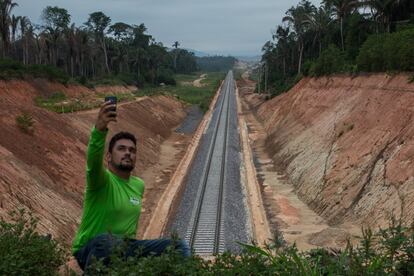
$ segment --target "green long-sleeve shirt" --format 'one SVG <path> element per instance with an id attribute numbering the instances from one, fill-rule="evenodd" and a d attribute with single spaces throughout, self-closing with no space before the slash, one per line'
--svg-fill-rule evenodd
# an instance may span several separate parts
<path id="1" fill-rule="evenodd" d="M 105 146 L 105 139 L 108 131 L 102 132 L 93 127 L 90 138 L 87 151 L 86 187 L 85 191 L 82 220 L 75 238 L 73 242 L 72 253 L 74 254 L 91 239 L 100 234 L 109 232 L 115 235 L 135 238 L 137 228 L 137 224 L 141 211 L 142 196 L 144 191 L 144 183 L 142 179 L 132 176 L 127 180 L 121 178 L 114 174 L 104 167 L 103 161 Z"/>

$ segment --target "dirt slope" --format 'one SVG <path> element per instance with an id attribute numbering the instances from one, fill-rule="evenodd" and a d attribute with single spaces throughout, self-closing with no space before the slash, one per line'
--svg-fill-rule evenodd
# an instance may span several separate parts
<path id="1" fill-rule="evenodd" d="M 317 79 L 305 78 L 287 93 L 265 102 L 256 94 L 244 95 L 264 126 L 267 133 L 266 146 L 274 163 L 283 174 L 287 176 L 301 199 L 326 220 L 329 226 L 349 222 L 374 226 L 387 224 L 390 214 L 401 215 L 401 207 L 404 201 L 403 219 L 408 222 L 412 222 L 414 215 L 414 127 L 413 121 L 414 109 L 414 83 L 409 83 L 407 75 L 390 76 L 383 74 L 351 78 L 344 76 Z"/>
<path id="2" fill-rule="evenodd" d="M 25 206 L 40 218 L 39 231 L 61 238 L 69 244 L 80 221 L 85 178 L 85 152 L 90 130 L 96 118 L 97 110 L 68 114 L 57 114 L 35 106 L 34 97 L 41 95 L 49 95 L 56 91 L 62 91 L 69 97 L 90 96 L 98 92 L 124 93 L 135 89 L 127 87 L 118 87 L 102 88 L 92 91 L 84 87 L 74 86 L 67 87 L 43 81 L 24 82 L 20 81 L 0 82 L 0 122 L 1 126 L 0 141 L 0 216 L 7 217 L 8 211 Z M 173 127 L 177 126 L 185 116 L 183 104 L 167 96 L 151 97 L 119 105 L 118 123 L 112 126 L 109 138 L 114 131 L 127 130 L 135 134 L 139 139 L 137 165 L 134 174 L 147 176 L 146 183 L 151 186 L 159 172 L 153 171 L 154 165 L 158 164 L 161 145 L 171 134 Z M 15 119 L 23 111 L 29 112 L 34 118 L 34 135 L 25 134 L 18 129 Z M 185 138 L 176 137 L 172 147 L 185 142 Z M 173 150 L 168 150 L 173 157 L 177 153 Z"/>

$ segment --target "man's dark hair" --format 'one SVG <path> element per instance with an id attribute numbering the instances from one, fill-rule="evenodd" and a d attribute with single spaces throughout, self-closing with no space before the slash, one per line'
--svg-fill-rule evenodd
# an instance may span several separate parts
<path id="1" fill-rule="evenodd" d="M 128 132 L 120 132 L 116 134 L 111 138 L 109 145 L 108 151 L 111 153 L 112 153 L 113 148 L 115 144 L 118 140 L 125 139 L 131 140 L 134 144 L 136 147 L 136 139 L 134 135 Z"/>

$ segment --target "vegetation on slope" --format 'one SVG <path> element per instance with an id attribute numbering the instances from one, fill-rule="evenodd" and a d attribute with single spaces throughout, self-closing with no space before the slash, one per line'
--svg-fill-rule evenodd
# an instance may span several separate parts
<path id="1" fill-rule="evenodd" d="M 257 72 L 261 90 L 266 87 L 273 96 L 288 90 L 304 75 L 317 76 L 339 73 L 402 71 L 414 71 L 414 1 L 382 0 L 356 1 L 352 0 L 324 0 L 319 7 L 314 6 L 309 0 L 301 0 L 297 5 L 290 8 L 282 20 L 283 24 L 277 26 L 270 41 L 266 42 L 263 47 L 262 63 Z"/>

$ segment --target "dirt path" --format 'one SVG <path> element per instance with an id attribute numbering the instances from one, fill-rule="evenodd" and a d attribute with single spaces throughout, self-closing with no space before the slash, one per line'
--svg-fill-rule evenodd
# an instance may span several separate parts
<path id="1" fill-rule="evenodd" d="M 137 102 L 144 100 L 148 98 L 148 96 L 144 96 L 142 97 L 136 97 L 135 100 L 131 101 L 122 102 L 118 103 L 117 104 L 118 107 L 131 104 Z M 97 112 L 100 108 L 101 107 L 96 107 L 96 108 L 85 110 L 84 110 L 73 112 L 70 113 L 83 114 L 92 114 L 97 113 Z"/>
<path id="2" fill-rule="evenodd" d="M 203 81 L 207 76 L 207 74 L 204 74 L 200 75 L 199 79 L 193 81 L 193 86 L 197 87 L 201 87 L 204 85 L 200 83 L 202 82 L 200 81 Z"/>
<path id="3" fill-rule="evenodd" d="M 269 224 L 272 231 L 278 230 L 282 232 L 284 239 L 290 244 L 296 243 L 297 247 L 302 250 L 323 246 L 336 248 L 345 246 L 347 239 L 352 237 L 350 233 L 354 235 L 359 233 L 359 228 L 352 225 L 341 225 L 341 227 L 330 227 L 325 220 L 313 211 L 296 196 L 293 186 L 289 183 L 284 175 L 277 172 L 265 146 L 266 132 L 261 123 L 257 120 L 251 107 L 255 104 L 249 103 L 254 89 L 254 83 L 245 80 L 240 88 L 240 92 L 244 119 L 246 120 L 249 133 L 250 143 L 255 156 L 255 164 L 257 172 L 257 176 L 264 203 Z"/>

